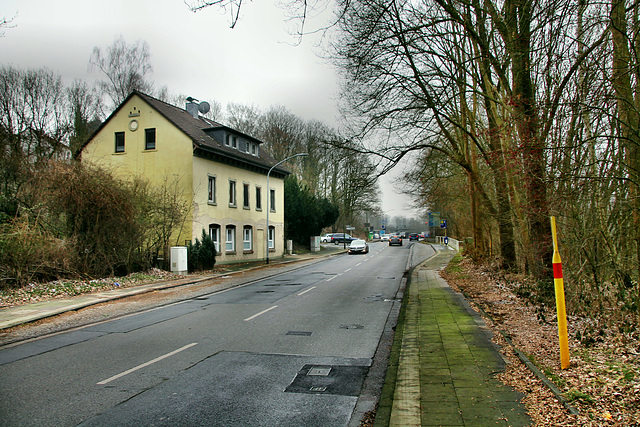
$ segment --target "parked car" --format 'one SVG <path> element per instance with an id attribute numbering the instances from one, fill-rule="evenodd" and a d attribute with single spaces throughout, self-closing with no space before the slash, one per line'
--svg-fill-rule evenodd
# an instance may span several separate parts
<path id="1" fill-rule="evenodd" d="M 389 246 L 394 245 L 398 245 L 402 246 L 402 237 L 399 235 L 391 235 L 389 238 Z"/>
<path id="2" fill-rule="evenodd" d="M 361 239 L 357 239 L 352 241 L 351 242 L 348 249 L 348 253 L 350 254 L 359 253 L 363 253 L 365 254 L 369 252 L 369 247 L 366 241 Z"/>
<path id="3" fill-rule="evenodd" d="M 327 234 L 322 235 L 320 239 L 322 243 L 330 243 L 331 241 L 331 237 L 334 235 L 331 233 Z"/>
<path id="4" fill-rule="evenodd" d="M 417 241 L 419 240 L 419 236 L 418 233 L 410 233 L 409 236 L 409 241 L 413 240 Z"/>
<path id="5" fill-rule="evenodd" d="M 345 243 L 349 243 L 352 241 L 358 239 L 347 234 L 343 233 L 335 233 L 334 235 L 333 233 L 331 240 L 334 244 Z"/>

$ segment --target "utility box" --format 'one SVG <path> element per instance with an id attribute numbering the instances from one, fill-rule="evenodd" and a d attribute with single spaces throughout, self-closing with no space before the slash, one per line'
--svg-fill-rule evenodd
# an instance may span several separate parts
<path id="1" fill-rule="evenodd" d="M 291 240 L 287 240 L 287 250 L 288 254 L 293 254 L 293 241 Z"/>
<path id="2" fill-rule="evenodd" d="M 310 239 L 310 248 L 311 252 L 319 252 L 320 250 L 320 236 L 311 236 Z"/>
<path id="3" fill-rule="evenodd" d="M 179 246 L 177 247 L 171 247 L 170 252 L 171 272 L 176 274 L 183 275 L 188 275 L 187 247 L 183 246 Z"/>

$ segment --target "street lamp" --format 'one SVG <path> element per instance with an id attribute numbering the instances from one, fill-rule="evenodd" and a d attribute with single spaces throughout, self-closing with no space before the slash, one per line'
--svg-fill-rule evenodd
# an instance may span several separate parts
<path id="1" fill-rule="evenodd" d="M 267 212 L 266 223 L 266 263 L 269 264 L 269 219 L 270 205 L 269 205 L 271 197 L 270 196 L 270 191 L 269 184 L 270 174 L 274 168 L 287 161 L 295 157 L 302 156 L 308 156 L 308 153 L 300 153 L 289 157 L 277 163 L 270 168 L 267 174 L 267 203 L 266 208 Z M 274 234 L 274 240 L 275 238 L 275 232 Z"/>

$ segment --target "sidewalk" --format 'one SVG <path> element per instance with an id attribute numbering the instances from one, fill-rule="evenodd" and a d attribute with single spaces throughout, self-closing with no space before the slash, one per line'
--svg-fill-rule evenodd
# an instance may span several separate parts
<path id="1" fill-rule="evenodd" d="M 527 426 L 531 424 L 524 405 L 518 402 L 525 396 L 496 380 L 493 375 L 504 370 L 506 364 L 491 339 L 491 333 L 480 316 L 472 309 L 462 295 L 454 292 L 438 274 L 438 270 L 446 265 L 453 255 L 446 251 L 439 253 L 416 268 L 412 273 L 406 290 L 404 314 L 400 319 L 393 347 L 398 353 L 396 368 L 391 360 L 387 378 L 395 387 L 385 399 L 384 392 L 378 410 L 375 426 Z"/>

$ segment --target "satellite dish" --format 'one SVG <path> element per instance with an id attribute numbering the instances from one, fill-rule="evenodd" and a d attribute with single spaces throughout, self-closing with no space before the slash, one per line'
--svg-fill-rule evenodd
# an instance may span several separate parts
<path id="1" fill-rule="evenodd" d="M 206 114 L 210 109 L 210 105 L 208 102 L 204 101 L 201 101 L 198 107 L 199 112 L 203 114 Z"/>

